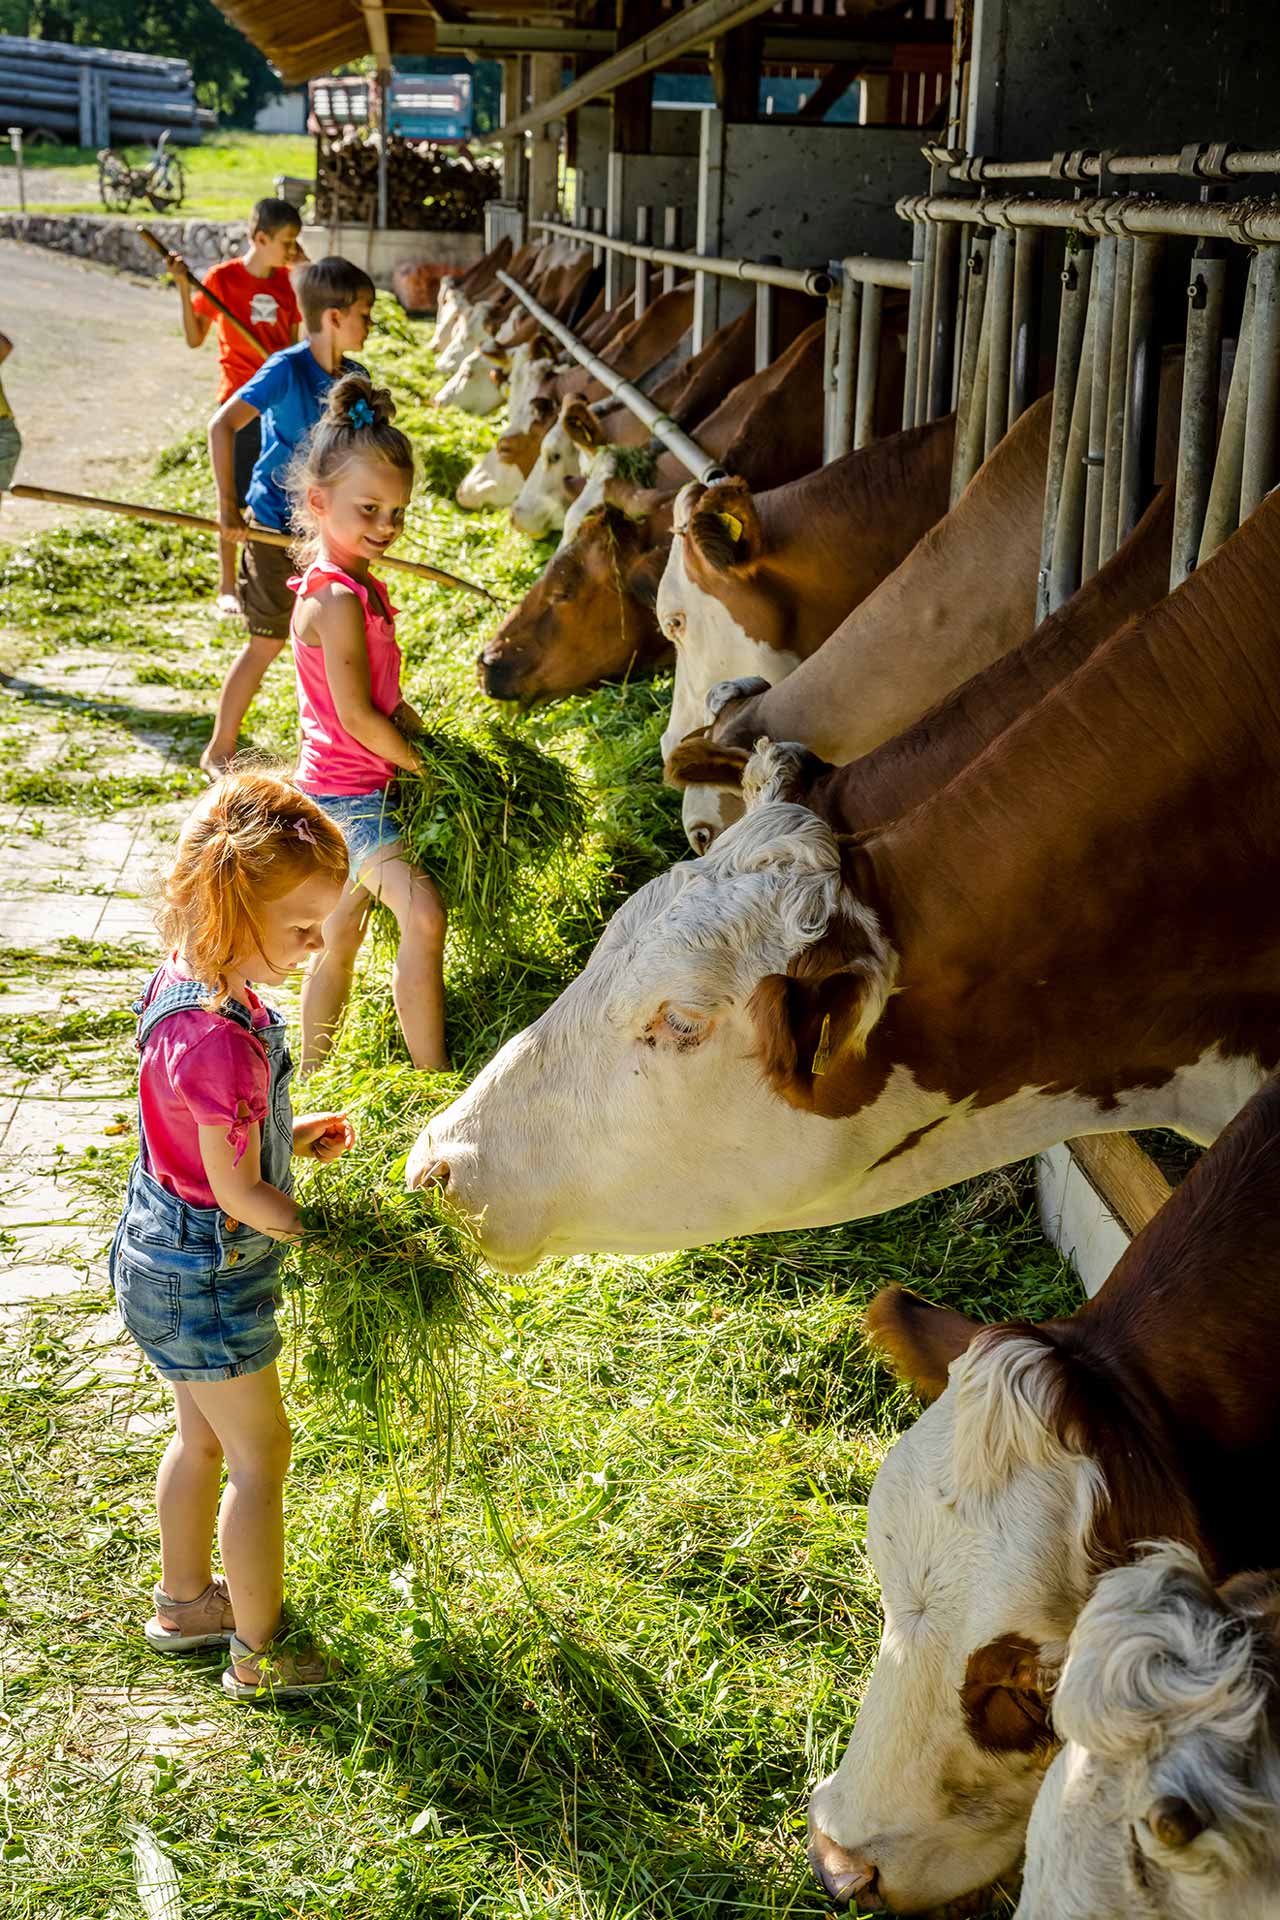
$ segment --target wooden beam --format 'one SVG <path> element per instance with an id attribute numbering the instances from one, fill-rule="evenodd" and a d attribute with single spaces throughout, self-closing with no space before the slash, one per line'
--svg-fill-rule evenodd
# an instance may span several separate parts
<path id="1" fill-rule="evenodd" d="M 729 121 L 736 123 L 755 123 L 760 116 L 759 95 L 763 48 L 764 27 L 763 20 L 755 19 L 735 28 L 716 41 L 712 49 L 711 70 L 717 105 Z"/>
<path id="2" fill-rule="evenodd" d="M 713 44 L 727 32 L 767 11 L 777 0 L 700 0 L 633 44 L 623 48 L 586 75 L 500 129 L 503 139 L 539 128 L 623 84 L 653 70 L 693 48 Z"/>
<path id="3" fill-rule="evenodd" d="M 829 109 L 841 99 L 849 86 L 857 77 L 857 69 L 853 63 L 843 62 L 832 66 L 800 111 L 799 118 L 806 121 L 821 121 Z"/>
<path id="4" fill-rule="evenodd" d="M 1072 1138 L 1067 1143 L 1072 1155 L 1103 1202 L 1132 1238 L 1143 1229 L 1169 1197 L 1172 1189 L 1161 1170 L 1130 1134 L 1120 1132 Z"/>
<path id="5" fill-rule="evenodd" d="M 652 144 L 652 75 L 647 72 L 615 88 L 612 102 L 611 151 L 632 154 L 648 153 Z M 616 0 L 616 17 L 619 44 L 624 46 L 636 42 L 661 22 L 656 0 Z"/>

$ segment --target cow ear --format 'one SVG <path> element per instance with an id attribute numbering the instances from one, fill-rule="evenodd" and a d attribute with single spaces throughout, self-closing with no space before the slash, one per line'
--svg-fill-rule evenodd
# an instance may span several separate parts
<path id="1" fill-rule="evenodd" d="M 580 399 L 565 400 L 561 415 L 561 423 L 572 442 L 582 450 L 593 451 L 604 445 L 604 439 L 598 421 L 586 403 Z"/>
<path id="2" fill-rule="evenodd" d="M 1185 1849 L 1205 1831 L 1211 1822 L 1190 1801 L 1180 1796 L 1166 1795 L 1155 1800 L 1144 1816 L 1144 1823 L 1154 1839 L 1163 1847 L 1175 1851 Z"/>
<path id="3" fill-rule="evenodd" d="M 554 402 L 548 395 L 535 395 L 531 403 L 532 425 L 538 425 L 545 434 L 556 418 L 556 407 Z"/>
<path id="4" fill-rule="evenodd" d="M 706 564 L 717 571 L 726 571 L 747 566 L 759 556 L 763 543 L 759 519 L 747 483 L 740 479 L 730 479 L 710 486 L 689 516 L 687 537 Z"/>
<path id="5" fill-rule="evenodd" d="M 862 1326 L 868 1343 L 884 1357 L 896 1375 L 926 1400 L 936 1399 L 946 1389 L 950 1364 L 965 1351 L 983 1323 L 950 1308 L 933 1305 L 901 1286 L 894 1285 L 880 1291 L 870 1303 Z"/>
<path id="6" fill-rule="evenodd" d="M 842 885 L 840 901 L 823 935 L 793 958 L 785 974 L 766 975 L 755 987 L 746 1009 L 756 1028 L 759 1059 L 773 1089 L 792 1104 L 812 1111 L 818 1102 L 819 1084 L 835 1067 L 860 1059 L 895 987 L 898 959 L 873 910 Z"/>
<path id="7" fill-rule="evenodd" d="M 806 803 L 814 782 L 823 774 L 832 770 L 831 766 L 798 742 L 773 742 L 762 736 L 756 743 L 742 777 L 742 788 L 747 811 L 777 801 Z"/>
<path id="8" fill-rule="evenodd" d="M 668 548 L 664 545 L 647 549 L 628 565 L 624 574 L 624 585 L 628 595 L 650 610 L 655 610 L 658 590 L 668 555 Z"/>
<path id="9" fill-rule="evenodd" d="M 1046 1684 L 1042 1675 L 1039 1649 L 1020 1635 L 1005 1634 L 970 1653 L 960 1694 L 963 1714 L 970 1733 L 977 1745 L 987 1751 L 1030 1754 L 1053 1746 Z"/>
<path id="10" fill-rule="evenodd" d="M 707 738 L 704 730 L 688 736 L 677 744 L 664 763 L 664 778 L 667 784 L 680 788 L 691 786 L 714 786 L 740 790 L 744 770 L 749 757 L 745 749 L 721 746 Z"/>
<path id="11" fill-rule="evenodd" d="M 531 360 L 550 360 L 554 358 L 554 346 L 548 337 L 539 333 L 534 339 L 531 345 Z"/>

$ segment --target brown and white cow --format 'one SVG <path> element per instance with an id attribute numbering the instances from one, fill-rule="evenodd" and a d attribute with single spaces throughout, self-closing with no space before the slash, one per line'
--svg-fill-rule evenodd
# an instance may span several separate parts
<path id="1" fill-rule="evenodd" d="M 1053 1729 L 1066 1743 L 1046 1775 L 1032 1814 L 1018 1920 L 1273 1920 L 1280 1907 L 1280 1571 L 1240 1574 L 1215 1590 L 1195 1552 L 1166 1541 L 1137 1563 L 1103 1575 L 1075 1625 L 1053 1700 Z"/>
<path id="2" fill-rule="evenodd" d="M 853 1737 L 837 1771 L 815 1790 L 809 1813 L 810 1859 L 829 1893 L 905 1913 L 951 1901 L 1015 1867 L 1033 1800 L 1055 1745 L 1049 1702 L 1070 1633 L 1101 1569 L 1128 1561 L 1143 1541 L 1158 1536 L 1184 1542 L 1221 1579 L 1280 1556 L 1280 1518 L 1257 1494 L 1280 1466 L 1280 1291 L 1280 1082 L 1273 1080 L 1255 1097 L 1128 1250 L 1099 1294 L 1067 1320 L 989 1327 L 892 1287 L 871 1303 L 866 1329 L 899 1373 L 934 1403 L 892 1448 L 874 1483 L 867 1512 L 867 1547 L 880 1581 L 884 1622 L 880 1657 L 865 1689 Z M 1102 1920 L 1105 1909 L 1071 1906 L 1070 1913 Z"/>
<path id="3" fill-rule="evenodd" d="M 559 416 L 543 438 L 534 463 L 512 505 L 510 513 L 511 524 L 534 541 L 563 528 L 568 509 L 584 481 L 598 448 L 603 444 L 599 426 L 587 402 L 571 396 L 561 403 Z"/>
<path id="4" fill-rule="evenodd" d="M 499 508 L 512 504 L 535 463 L 543 440 L 556 421 L 555 403 L 536 394 L 525 409 L 526 425 L 519 429 L 509 427 L 477 461 L 459 483 L 455 493 L 456 504 L 466 509 Z"/>
<path id="5" fill-rule="evenodd" d="M 741 1233 L 829 1223 L 879 1212 L 1079 1133 L 1158 1124 L 1210 1141 L 1280 1058 L 1280 602 L 1280 495 L 1273 496 L 1175 593 L 1112 637 L 946 785 L 899 819 L 851 844 L 811 809 L 767 796 L 704 856 L 656 878 L 616 914 L 583 974 L 421 1136 L 410 1159 L 414 1176 L 444 1182 L 498 1264 L 526 1267 L 549 1253 L 687 1248 Z"/>

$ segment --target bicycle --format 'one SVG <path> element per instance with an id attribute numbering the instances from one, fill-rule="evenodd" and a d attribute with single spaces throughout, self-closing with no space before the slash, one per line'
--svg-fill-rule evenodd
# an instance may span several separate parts
<path id="1" fill-rule="evenodd" d="M 185 178 L 181 162 L 168 148 L 169 132 L 166 128 L 158 137 L 154 154 L 144 167 L 133 167 L 110 147 L 98 153 L 99 190 L 102 203 L 109 211 L 128 213 L 134 199 L 146 199 L 155 212 L 164 213 L 181 205 L 185 195 Z"/>

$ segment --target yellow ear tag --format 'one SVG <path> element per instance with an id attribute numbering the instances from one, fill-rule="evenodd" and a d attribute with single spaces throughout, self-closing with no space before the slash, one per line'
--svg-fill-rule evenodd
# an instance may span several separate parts
<path id="1" fill-rule="evenodd" d="M 824 1014 L 817 1047 L 812 1060 L 811 1072 L 814 1077 L 824 1074 L 828 1069 L 830 1058 L 830 1014 Z"/>
<path id="2" fill-rule="evenodd" d="M 736 516 L 728 512 L 720 512 L 716 517 L 726 529 L 735 544 L 742 539 L 744 530 L 742 521 Z"/>

